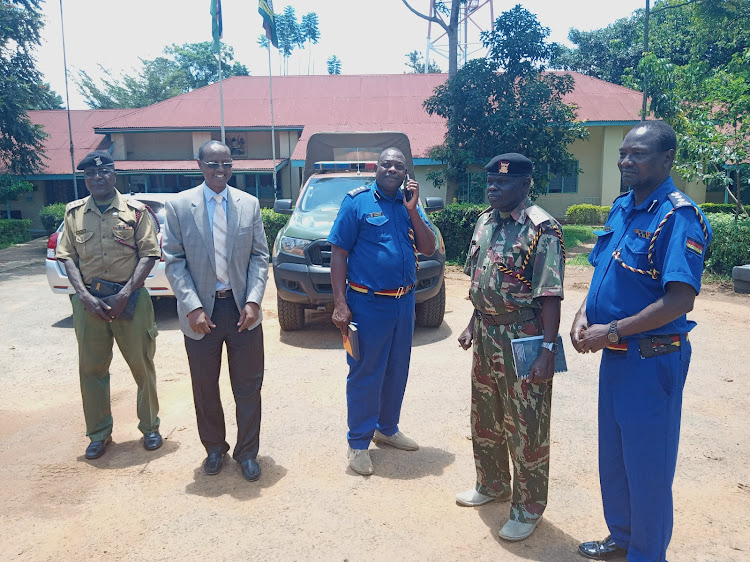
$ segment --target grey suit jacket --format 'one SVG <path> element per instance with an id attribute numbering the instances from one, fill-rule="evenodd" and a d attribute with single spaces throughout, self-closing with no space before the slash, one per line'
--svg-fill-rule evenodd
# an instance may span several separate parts
<path id="1" fill-rule="evenodd" d="M 176 297 L 180 327 L 184 334 L 193 339 L 202 339 L 204 335 L 191 330 L 187 314 L 201 307 L 210 318 L 214 308 L 216 285 L 216 275 L 213 239 L 202 185 L 185 191 L 176 198 L 166 203 L 166 225 L 163 241 L 163 252 L 166 263 L 165 271 Z M 248 301 L 261 305 L 267 281 L 269 253 L 258 201 L 256 197 L 228 186 L 227 209 L 229 276 L 235 302 L 240 311 Z M 262 311 L 259 320 L 249 328 L 255 328 L 262 319 Z"/>

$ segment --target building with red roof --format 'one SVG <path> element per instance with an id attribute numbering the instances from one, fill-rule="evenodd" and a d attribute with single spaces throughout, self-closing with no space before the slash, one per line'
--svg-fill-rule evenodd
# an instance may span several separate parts
<path id="1" fill-rule="evenodd" d="M 272 206 L 275 196 L 294 199 L 299 194 L 307 140 L 316 131 L 402 131 L 410 137 L 416 175 L 423 195 L 446 196 L 427 179 L 427 173 L 442 164 L 430 159 L 430 148 L 443 142 L 446 128 L 444 119 L 425 113 L 422 104 L 448 76 L 444 74 L 402 74 L 394 75 L 334 75 L 273 77 L 276 160 L 271 159 L 271 103 L 268 77 L 232 77 L 223 82 L 226 141 L 232 150 L 234 163 L 232 184 L 257 196 L 265 206 Z M 177 192 L 199 184 L 203 180 L 195 161 L 199 145 L 210 139 L 220 140 L 219 84 L 214 84 L 141 109 L 71 111 L 75 164 L 90 150 L 109 150 L 116 162 L 119 190 L 126 192 Z M 571 71 L 576 87 L 565 100 L 577 106 L 577 118 L 586 124 L 591 138 L 571 144 L 570 150 L 579 162 L 580 174 L 552 180 L 547 193 L 539 197 L 540 204 L 557 216 L 562 216 L 569 205 L 578 203 L 609 204 L 620 192 L 620 180 L 617 168 L 618 148 L 628 130 L 640 120 L 641 93 Z M 32 178 L 36 191 L 11 206 L 34 221 L 34 228 L 41 228 L 37 214 L 42 205 L 75 199 L 66 111 L 29 111 L 29 117 L 50 135 L 45 142 L 45 172 Z M 681 186 L 698 202 L 705 201 L 705 188 L 697 185 Z M 87 194 L 81 173 L 76 183 L 79 197 Z M 277 175 L 279 194 L 273 192 L 273 173 Z"/>

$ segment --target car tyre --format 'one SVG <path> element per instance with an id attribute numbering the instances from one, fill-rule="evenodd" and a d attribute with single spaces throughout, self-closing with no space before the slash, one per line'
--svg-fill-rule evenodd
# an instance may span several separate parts
<path id="1" fill-rule="evenodd" d="M 283 300 L 281 297 L 277 296 L 277 305 L 278 317 L 281 329 L 285 331 L 290 331 L 301 330 L 305 324 L 305 309 L 303 305 Z"/>
<path id="2" fill-rule="evenodd" d="M 445 312 L 446 293 L 444 280 L 438 293 L 433 297 L 421 303 L 415 305 L 415 322 L 418 326 L 432 328 L 438 327 L 442 324 Z"/>

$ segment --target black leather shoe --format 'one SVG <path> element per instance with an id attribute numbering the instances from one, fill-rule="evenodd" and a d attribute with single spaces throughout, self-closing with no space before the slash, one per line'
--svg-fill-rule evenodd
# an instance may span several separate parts
<path id="1" fill-rule="evenodd" d="M 249 481 L 257 481 L 260 477 L 261 473 L 261 469 L 259 465 L 256 460 L 252 459 L 248 459 L 241 462 L 242 472 L 244 477 Z"/>
<path id="2" fill-rule="evenodd" d="M 91 460 L 96 459 L 100 457 L 105 453 L 106 447 L 110 444 L 112 440 L 111 435 L 104 440 L 96 441 L 92 441 L 87 448 L 85 452 L 85 458 Z"/>
<path id="3" fill-rule="evenodd" d="M 612 540 L 611 536 L 609 536 L 601 541 L 586 542 L 579 545 L 578 550 L 581 555 L 590 559 L 599 560 L 608 560 L 626 556 L 627 551 L 619 546 Z"/>
<path id="4" fill-rule="evenodd" d="M 152 431 L 144 434 L 144 439 L 143 444 L 144 448 L 148 451 L 152 451 L 156 450 L 162 446 L 163 442 L 162 437 L 158 431 Z"/>
<path id="5" fill-rule="evenodd" d="M 214 475 L 218 474 L 221 470 L 223 465 L 224 453 L 209 453 L 204 463 L 204 471 L 206 475 Z"/>

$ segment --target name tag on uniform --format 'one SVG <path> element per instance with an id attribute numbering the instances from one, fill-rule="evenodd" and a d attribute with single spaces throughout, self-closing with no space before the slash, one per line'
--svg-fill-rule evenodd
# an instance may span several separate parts
<path id="1" fill-rule="evenodd" d="M 369 214 L 369 217 L 378 217 L 383 215 L 383 213 L 381 212 L 374 212 Z"/>
<path id="2" fill-rule="evenodd" d="M 119 216 L 119 214 L 116 210 L 115 212 L 113 212 L 111 216 L 115 217 Z"/>
<path id="3" fill-rule="evenodd" d="M 113 227 L 113 230 L 132 230 L 132 226 L 129 225 L 125 223 L 121 224 L 118 224 Z"/>

